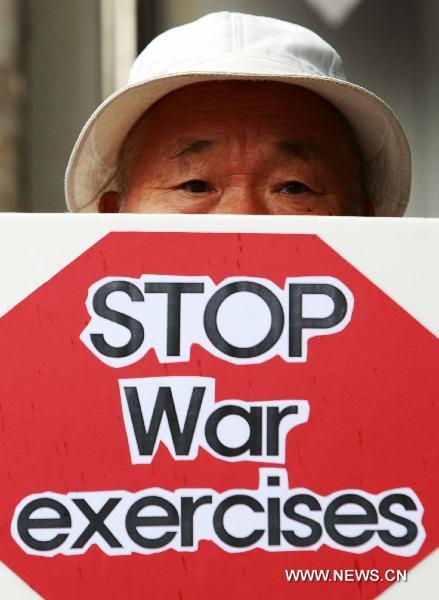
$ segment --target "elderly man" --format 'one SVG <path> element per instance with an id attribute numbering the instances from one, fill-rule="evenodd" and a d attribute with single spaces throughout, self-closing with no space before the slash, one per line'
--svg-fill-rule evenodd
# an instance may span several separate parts
<path id="1" fill-rule="evenodd" d="M 129 85 L 116 93 L 100 106 L 86 125 L 72 153 L 66 175 L 66 194 L 69 208 L 74 211 L 158 213 L 215 213 L 305 215 L 402 215 L 408 202 L 410 185 L 410 155 L 406 139 L 395 116 L 385 103 L 365 89 L 344 81 L 340 58 L 330 46 L 315 34 L 300 26 L 269 18 L 223 12 L 208 15 L 194 22 L 166 32 L 157 38 L 142 52 L 133 65 Z"/>

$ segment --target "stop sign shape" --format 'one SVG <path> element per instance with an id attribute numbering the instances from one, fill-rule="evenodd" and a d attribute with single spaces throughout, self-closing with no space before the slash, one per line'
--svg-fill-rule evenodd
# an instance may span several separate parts
<path id="1" fill-rule="evenodd" d="M 375 598 L 392 583 L 385 573 L 408 570 L 437 549 L 439 538 L 436 429 L 439 351 L 437 338 L 314 234 L 110 233 L 0 319 L 2 484 L 0 520 L 1 560 L 44 598 L 230 598 L 354 598 Z M 300 580 L 296 573 L 311 573 L 314 568 L 327 574 L 327 581 Z M 370 573 L 350 584 L 346 573 Z"/>

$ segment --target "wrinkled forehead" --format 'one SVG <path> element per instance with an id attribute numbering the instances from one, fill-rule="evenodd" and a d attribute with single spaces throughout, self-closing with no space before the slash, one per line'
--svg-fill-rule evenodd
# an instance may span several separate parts
<path id="1" fill-rule="evenodd" d="M 302 87 L 283 83 L 263 81 L 214 81 L 194 84 L 179 89 L 167 95 L 146 111 L 129 132 L 124 144 L 122 154 L 128 146 L 134 145 L 137 151 L 142 144 L 154 143 L 154 145 L 176 145 L 181 138 L 212 137 L 217 138 L 252 134 L 296 137 L 302 141 L 313 140 L 324 144 L 331 141 L 340 143 L 340 139 L 347 138 L 350 143 L 353 135 L 347 122 L 338 110 L 320 96 Z"/>

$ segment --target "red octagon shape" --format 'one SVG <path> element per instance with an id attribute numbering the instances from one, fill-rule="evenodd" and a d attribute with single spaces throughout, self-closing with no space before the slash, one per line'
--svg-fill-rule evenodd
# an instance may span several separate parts
<path id="1" fill-rule="evenodd" d="M 438 432 L 439 340 L 318 237 L 310 235 L 163 233 L 111 233 L 92 247 L 0 319 L 1 358 L 0 405 L 1 466 L 0 559 L 45 598 L 199 598 L 280 599 L 292 594 L 303 599 L 316 597 L 358 599 L 374 598 L 388 586 L 389 582 L 327 583 L 287 583 L 284 569 L 409 569 L 439 546 Z M 416 556 L 396 556 L 377 547 L 360 555 L 323 546 L 317 551 L 268 552 L 261 549 L 229 554 L 210 541 L 201 541 L 196 552 L 166 551 L 151 555 L 108 556 L 95 545 L 82 555 L 45 557 L 26 554 L 10 535 L 15 506 L 27 495 L 49 491 L 64 494 L 75 491 L 124 490 L 135 492 L 157 486 L 171 491 L 182 488 L 256 489 L 259 469 L 270 465 L 254 462 L 223 462 L 202 450 L 195 461 L 175 461 L 162 446 L 151 465 L 132 465 L 122 416 L 118 378 L 173 376 L 214 376 L 217 402 L 231 397 L 249 401 L 279 398 L 304 398 L 310 405 L 310 421 L 287 434 L 285 466 L 291 487 L 305 488 L 324 496 L 337 490 L 360 489 L 374 495 L 395 488 L 412 488 L 423 504 L 426 538 Z M 278 356 L 258 365 L 234 365 L 219 359 L 198 346 L 192 347 L 191 361 L 162 365 L 152 351 L 133 365 L 116 370 L 98 361 L 78 338 L 90 319 L 84 304 L 89 286 L 107 276 L 138 277 L 146 273 L 209 276 L 217 283 L 230 276 L 262 277 L 283 288 L 286 277 L 329 276 L 340 280 L 354 293 L 355 305 L 351 323 L 339 334 L 311 339 L 306 363 L 288 363 Z"/>

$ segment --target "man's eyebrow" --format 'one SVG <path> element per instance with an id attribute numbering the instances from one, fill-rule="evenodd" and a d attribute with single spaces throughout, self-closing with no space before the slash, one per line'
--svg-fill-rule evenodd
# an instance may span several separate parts
<path id="1" fill-rule="evenodd" d="M 295 142 L 287 140 L 283 140 L 276 143 L 276 147 L 282 154 L 296 158 L 301 158 L 305 160 L 305 161 L 314 160 L 322 158 L 322 153 L 318 151 L 313 144 L 306 141 L 302 142 Z"/>
<path id="2" fill-rule="evenodd" d="M 216 141 L 212 139 L 193 139 L 191 140 L 185 140 L 178 144 L 178 149 L 171 154 L 169 158 L 173 159 L 178 158 L 192 154 L 198 154 L 216 145 Z"/>

